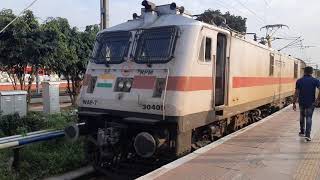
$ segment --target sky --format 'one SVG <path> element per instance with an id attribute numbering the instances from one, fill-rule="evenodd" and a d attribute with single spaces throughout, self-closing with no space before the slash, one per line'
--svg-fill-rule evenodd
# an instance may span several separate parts
<path id="1" fill-rule="evenodd" d="M 193 14 L 199 14 L 208 9 L 219 9 L 223 12 L 228 11 L 233 14 L 242 16 L 248 18 L 247 22 L 248 32 L 256 32 L 260 37 L 265 35 L 265 31 L 260 31 L 260 28 L 268 24 L 285 24 L 289 26 L 289 29 L 285 28 L 279 30 L 274 37 L 297 37 L 302 36 L 304 46 L 318 46 L 302 50 L 298 48 L 290 49 L 286 49 L 284 52 L 303 59 L 314 63 L 320 64 L 320 23 L 318 19 L 320 12 L 318 9 L 320 6 L 320 0 L 309 0 L 305 1 L 291 0 L 175 0 L 178 6 L 184 6 L 187 11 Z M 67 18 L 72 26 L 76 26 L 81 30 L 87 25 L 94 24 L 98 24 L 100 19 L 99 15 L 100 5 L 100 0 L 37 0 L 39 1 L 30 8 L 40 20 L 38 21 L 43 21 L 48 17 L 62 17 Z M 110 25 L 113 26 L 131 19 L 133 13 L 140 13 L 141 3 L 142 0 L 110 0 Z M 17 14 L 34 0 L 0 0 L 0 10 L 4 8 L 11 9 Z M 276 40 L 272 46 L 276 49 L 283 47 L 291 41 L 286 40 Z M 151 0 L 158 5 L 171 3 L 174 1 L 168 0 Z"/>

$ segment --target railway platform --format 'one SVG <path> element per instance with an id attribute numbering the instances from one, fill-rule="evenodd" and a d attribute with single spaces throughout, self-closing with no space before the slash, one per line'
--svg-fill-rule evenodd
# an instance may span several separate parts
<path id="1" fill-rule="evenodd" d="M 260 121 L 221 139 L 184 157 L 162 167 L 142 177 L 137 180 L 148 180 L 152 179 L 161 180 L 254 180 L 285 180 L 296 179 L 307 180 L 320 179 L 320 109 L 316 109 L 314 114 L 312 132 L 312 142 L 306 142 L 304 138 L 298 136 L 299 128 L 299 112 L 294 112 L 290 106 Z"/>

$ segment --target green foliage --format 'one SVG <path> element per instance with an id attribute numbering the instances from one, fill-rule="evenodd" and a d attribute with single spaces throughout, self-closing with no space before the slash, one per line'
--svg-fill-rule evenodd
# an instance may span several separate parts
<path id="1" fill-rule="evenodd" d="M 56 141 L 46 142 L 41 144 L 37 144 L 27 147 L 23 150 L 21 155 L 22 159 L 22 165 L 20 168 L 20 179 L 37 179 L 43 177 L 50 176 L 61 173 L 69 171 L 83 166 L 86 164 L 84 153 L 83 151 L 84 149 L 82 141 L 76 144 L 69 143 L 62 140 L 54 140 Z"/>
<path id="2" fill-rule="evenodd" d="M 48 121 L 48 117 L 47 119 L 46 116 L 40 112 L 28 112 L 27 116 L 20 119 L 23 123 L 23 127 L 27 129 L 28 132 L 38 131 L 44 129 L 46 129 L 48 127 L 46 121 Z"/>
<path id="3" fill-rule="evenodd" d="M 84 146 L 84 140 L 80 140 L 76 143 L 70 143 L 62 139 L 54 140 L 49 142 L 45 142 L 31 145 L 25 147 L 20 150 L 20 158 L 21 156 L 19 172 L 17 172 L 10 168 L 10 160 L 14 153 L 8 150 L 0 151 L 0 179 L 3 180 L 19 179 L 20 180 L 39 179 L 64 173 L 84 166 L 88 163 L 85 159 Z"/>
<path id="4" fill-rule="evenodd" d="M 69 25 L 68 20 L 61 18 L 50 18 L 43 24 L 39 23 L 31 11 L 26 11 L 23 15 L 3 32 L 0 35 L 0 71 L 4 71 L 8 73 L 13 81 L 14 88 L 28 90 L 30 96 L 30 88 L 33 81 L 35 72 L 40 68 L 44 68 L 63 76 L 67 78 L 68 82 L 69 92 L 74 104 L 81 87 L 81 83 L 95 39 L 96 34 L 99 30 L 98 26 L 87 26 L 85 31 L 81 32 Z M 61 139 L 48 142 L 39 143 L 24 147 L 21 151 L 21 162 L 19 172 L 15 172 L 10 168 L 10 159 L 13 153 L 9 150 L 0 151 L 0 179 L 40 179 L 44 177 L 65 172 L 82 166 L 86 163 L 84 159 L 83 144 L 83 139 L 78 143 L 72 144 Z M 31 112 L 25 117 L 20 117 L 17 114 L 4 116 L 0 116 L 0 137 L 8 136 L 46 129 L 62 129 L 71 122 L 77 122 L 77 118 L 73 116 L 68 112 L 52 115 L 45 115 L 41 113 Z M 4 9 L 0 11 L 0 30 L 16 17 L 10 9 Z M 32 72 L 30 77 L 25 83 L 25 70 L 27 66 L 32 67 Z"/>
<path id="5" fill-rule="evenodd" d="M 54 114 L 49 116 L 47 122 L 46 120 L 47 126 L 48 127 L 54 129 L 63 129 L 67 126 L 66 125 L 71 123 L 72 122 L 77 122 L 77 119 L 71 116 L 67 113 L 60 113 L 58 114 Z"/>
<path id="6" fill-rule="evenodd" d="M 0 126 L 1 132 L 2 132 L 4 136 L 10 136 L 14 135 L 19 134 L 18 132 L 19 128 L 23 127 L 23 121 L 22 123 L 21 119 L 18 114 L 14 114 L 12 115 L 8 115 L 0 116 Z"/>
<path id="7" fill-rule="evenodd" d="M 13 154 L 11 150 L 0 150 L 0 179 L 8 180 L 15 179 L 37 179 L 63 173 L 83 166 L 87 163 L 85 159 L 84 146 L 84 139 L 81 139 L 75 143 L 71 143 L 62 139 L 57 139 L 46 142 L 38 143 L 26 146 L 20 150 L 20 156 L 21 158 L 19 172 L 15 172 L 11 167 L 12 159 Z M 71 122 L 76 122 L 77 120 L 76 116 L 71 116 L 69 112 L 65 112 L 57 114 L 49 115 L 48 116 L 38 112 L 31 112 L 25 117 L 21 118 L 16 114 L 14 115 L 0 116 L 0 132 L 3 132 L 3 135 L 12 135 L 47 129 L 62 129 Z"/>
<path id="8" fill-rule="evenodd" d="M 3 180 L 11 180 L 15 179 L 14 176 L 13 172 L 11 171 L 10 164 L 10 158 L 11 158 L 13 154 L 12 151 L 7 150 L 3 150 L 1 151 L 0 152 L 0 179 Z"/>
<path id="9" fill-rule="evenodd" d="M 76 27 L 71 28 L 69 24 L 67 19 L 61 18 L 49 18 L 44 26 L 44 29 L 50 30 L 55 32 L 58 36 L 58 42 L 57 49 L 53 55 L 53 57 L 48 63 L 48 67 L 54 72 L 65 77 L 68 82 L 68 92 L 72 101 L 73 105 L 76 105 L 76 100 L 81 88 L 81 83 L 83 79 L 91 52 L 93 48 L 95 37 L 99 29 L 97 25 L 91 26 L 87 26 L 85 32 L 79 32 Z"/>
<path id="10" fill-rule="evenodd" d="M 44 24 L 39 23 L 31 11 L 27 11 L 6 30 L 0 34 L 0 70 L 5 71 L 8 73 L 13 81 L 13 85 L 15 89 L 21 89 L 28 90 L 29 93 L 28 100 L 30 100 L 31 86 L 34 79 L 35 72 L 40 68 L 44 68 L 67 78 L 68 84 L 68 91 L 74 106 L 81 87 L 81 83 L 85 72 L 89 57 L 93 48 L 95 37 L 100 28 L 96 25 L 87 26 L 85 31 L 81 32 L 76 28 L 70 26 L 68 20 L 63 18 L 48 18 Z M 0 29 L 7 25 L 12 20 L 16 17 L 9 8 L 0 11 Z M 25 70 L 27 66 L 31 67 L 32 71 L 27 83 L 25 81 Z"/>
<path id="11" fill-rule="evenodd" d="M 197 18 L 198 20 L 211 24 L 221 25 L 223 21 L 223 19 L 221 18 L 219 18 L 219 16 L 224 18 L 226 19 L 226 23 L 230 28 L 239 32 L 241 32 L 245 33 L 247 29 L 246 24 L 246 22 L 247 18 L 230 14 L 230 12 L 227 12 L 223 14 L 220 10 L 216 10 L 208 9 Z"/>
<path id="12" fill-rule="evenodd" d="M 13 84 L 14 89 L 27 90 L 29 95 L 28 98 L 28 103 L 30 100 L 31 86 L 34 80 L 34 76 L 36 71 L 40 68 L 45 66 L 46 62 L 54 52 L 57 46 L 56 35 L 53 31 L 47 30 L 42 27 L 44 25 L 40 25 L 36 19 L 32 11 L 25 11 L 23 15 L 19 18 L 7 29 L 2 33 L 0 35 L 0 58 L 1 70 L 5 71 L 9 74 Z M 0 13 L 0 29 L 4 27 L 7 23 L 14 19 L 15 17 L 11 10 L 2 10 Z M 26 78 L 25 70 L 27 67 L 31 67 L 32 71 L 26 83 Z"/>
<path id="13" fill-rule="evenodd" d="M 0 116 L 0 137 L 6 136 L 10 136 L 18 134 L 24 134 L 28 132 L 32 132 L 47 129 L 64 129 L 64 127 L 72 122 L 77 122 L 77 117 L 73 116 L 70 115 L 70 112 L 65 112 L 57 114 L 50 115 L 46 115 L 42 113 L 38 112 L 29 112 L 27 116 L 21 118 L 18 114 Z"/>

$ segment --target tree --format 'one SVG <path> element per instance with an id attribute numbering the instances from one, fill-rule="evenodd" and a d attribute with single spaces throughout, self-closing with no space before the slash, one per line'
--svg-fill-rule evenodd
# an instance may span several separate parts
<path id="1" fill-rule="evenodd" d="M 96 35 L 99 29 L 97 25 L 93 26 L 88 26 L 84 32 L 79 32 L 76 27 L 71 28 L 69 24 L 67 19 L 61 18 L 49 18 L 44 26 L 48 30 L 54 30 L 58 34 L 57 39 L 58 40 L 57 49 L 54 54 L 52 58 L 48 63 L 47 66 L 54 72 L 65 77 L 68 83 L 67 90 L 71 99 L 72 104 L 75 105 L 82 85 L 82 81 L 85 73 L 88 62 L 94 43 Z"/>
<path id="2" fill-rule="evenodd" d="M 31 89 L 33 81 L 34 83 L 36 73 L 38 72 L 40 68 L 46 68 L 47 61 L 50 60 L 51 56 L 52 56 L 56 49 L 57 41 L 56 39 L 57 35 L 54 31 L 44 29 L 42 25 L 40 27 L 31 33 L 30 33 L 25 50 L 24 54 L 28 60 L 28 66 L 31 67 L 31 71 L 28 80 L 27 90 L 29 95 L 31 94 Z M 30 96 L 28 96 L 28 103 L 30 100 Z"/>
<path id="3" fill-rule="evenodd" d="M 56 35 L 54 31 L 46 30 L 39 24 L 34 15 L 32 11 L 27 11 L 5 31 L 0 35 L 0 59 L 2 70 L 8 73 L 12 81 L 13 89 L 28 90 L 28 102 L 30 102 L 31 96 L 31 89 L 34 78 L 35 72 L 37 72 L 39 68 L 44 67 L 46 61 L 52 54 L 55 50 L 56 44 Z M 0 13 L 1 17 L 0 22 L 0 28 L 3 27 L 15 17 L 11 10 L 2 10 Z M 28 77 L 26 79 L 26 71 L 27 67 L 31 67 L 31 71 Z"/>
<path id="4" fill-rule="evenodd" d="M 73 39 L 75 50 L 77 55 L 77 59 L 74 61 L 70 62 L 67 67 L 68 70 L 66 74 L 64 74 L 67 78 L 68 84 L 68 88 L 69 94 L 73 95 L 72 96 L 71 100 L 72 100 L 73 105 L 76 105 L 76 101 L 81 89 L 82 85 L 83 78 L 86 71 L 86 67 L 91 54 L 92 54 L 92 51 L 96 37 L 97 32 L 98 33 L 99 29 L 98 25 L 89 25 L 91 26 L 87 26 L 85 31 L 83 32 L 75 32 L 76 29 L 73 29 L 74 39 Z M 70 88 L 70 80 L 72 85 Z"/>
<path id="5" fill-rule="evenodd" d="M 216 10 L 208 9 L 203 13 L 198 16 L 197 20 L 198 20 L 211 24 L 221 25 L 223 23 L 223 19 L 221 17 L 225 18 L 226 20 L 226 24 L 232 29 L 239 32 L 245 33 L 247 29 L 246 24 L 246 22 L 247 18 L 230 14 L 230 12 L 225 12 L 227 13 L 222 14 L 220 10 Z"/>
<path id="6" fill-rule="evenodd" d="M 7 30 L 0 34 L 0 54 L 1 70 L 6 72 L 8 73 L 13 85 L 14 89 L 17 89 L 18 82 L 17 81 L 21 82 L 24 70 L 24 69 L 27 65 L 24 60 L 22 54 L 23 41 L 20 41 L 17 37 L 18 33 L 16 28 L 19 23 L 19 21 L 17 21 L 11 25 Z M 0 28 L 4 27 L 11 21 L 16 17 L 10 9 L 5 9 L 0 12 Z M 21 90 L 23 85 L 24 84 L 21 84 Z"/>

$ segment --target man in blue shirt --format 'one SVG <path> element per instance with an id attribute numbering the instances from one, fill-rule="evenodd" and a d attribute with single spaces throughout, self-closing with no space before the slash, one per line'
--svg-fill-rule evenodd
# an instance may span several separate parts
<path id="1" fill-rule="evenodd" d="M 316 88 L 320 88 L 320 81 L 312 77 L 313 72 L 313 68 L 311 67 L 305 67 L 304 72 L 304 76 L 296 81 L 296 88 L 295 95 L 293 101 L 293 110 L 297 111 L 296 110 L 296 102 L 298 98 L 299 100 L 300 116 L 300 131 L 299 135 L 301 136 L 305 135 L 307 141 L 311 141 L 311 137 L 310 137 L 312 122 L 312 117 L 316 102 L 317 103 L 318 105 L 320 98 L 320 92 L 316 101 L 315 103 L 315 98 Z M 305 127 L 305 123 L 306 125 L 306 130 Z"/>

